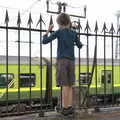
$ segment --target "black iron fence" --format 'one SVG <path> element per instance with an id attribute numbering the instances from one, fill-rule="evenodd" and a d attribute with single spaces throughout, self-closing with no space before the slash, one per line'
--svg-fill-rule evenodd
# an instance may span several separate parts
<path id="1" fill-rule="evenodd" d="M 8 11 L 6 11 L 5 24 L 4 26 L 0 26 L 0 30 L 5 32 L 0 36 L 4 36 L 5 40 L 4 42 L 5 48 L 1 46 L 0 64 L 0 115 L 2 116 L 7 115 L 11 115 L 29 113 L 39 112 L 42 117 L 45 111 L 54 110 L 57 105 L 59 97 L 61 93 L 61 89 L 56 87 L 55 84 L 56 69 L 55 68 L 56 63 L 56 59 L 53 55 L 54 47 L 51 41 L 49 48 L 50 52 L 46 49 L 43 49 L 42 40 L 43 33 L 47 30 L 43 30 L 43 20 L 41 14 L 38 22 L 39 28 L 32 28 L 32 20 L 31 13 L 29 14 L 28 27 L 21 27 L 21 20 L 20 13 L 18 13 L 17 27 L 13 27 L 9 26 L 9 20 Z M 115 58 L 116 49 L 115 48 L 115 43 L 117 39 L 119 41 L 120 36 L 119 35 L 120 29 L 115 31 L 112 23 L 109 31 L 107 27 L 105 22 L 102 30 L 99 30 L 98 24 L 96 21 L 94 28 L 94 33 L 90 28 L 88 21 L 87 20 L 85 28 L 82 28 L 82 23 L 78 20 L 73 22 L 73 30 L 77 31 L 80 39 L 84 45 L 82 50 L 76 48 L 76 52 L 75 69 L 76 80 L 74 88 L 76 92 L 74 93 L 75 97 L 74 101 L 77 108 L 90 107 L 105 107 L 109 105 L 118 106 L 120 102 L 120 58 Z M 13 56 L 9 54 L 9 46 L 10 42 L 9 38 L 11 30 L 16 32 L 16 39 L 17 49 L 15 52 L 13 48 L 13 53 L 16 52 L 17 54 Z M 37 57 L 32 56 L 32 52 L 35 50 L 32 47 L 34 37 L 32 37 L 33 32 L 38 35 L 39 43 L 39 53 Z M 27 31 L 28 38 L 27 42 L 21 40 L 22 35 L 20 34 L 24 31 Z M 27 46 L 28 52 L 28 56 L 24 55 L 24 47 L 20 47 L 24 42 Z M 49 52 L 49 57 L 43 57 L 43 51 Z M 53 22 L 52 17 L 50 19 L 50 23 Z M 2 45 L 4 44 L 1 41 L 0 43 Z M 5 51 L 3 56 L 2 51 Z M 21 49 L 23 51 L 21 54 Z M 14 48 L 14 46 L 11 47 Z"/>

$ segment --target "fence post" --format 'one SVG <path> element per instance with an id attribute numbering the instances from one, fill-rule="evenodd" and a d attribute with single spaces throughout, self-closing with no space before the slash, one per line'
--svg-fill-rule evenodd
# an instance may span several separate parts
<path id="1" fill-rule="evenodd" d="M 20 113 L 20 25 L 21 23 L 20 12 L 18 12 L 18 18 L 17 22 L 18 30 L 18 110 Z"/>
<path id="2" fill-rule="evenodd" d="M 6 87 L 6 104 L 7 110 L 6 108 L 8 114 L 8 83 L 9 85 L 8 80 L 8 71 L 9 73 L 8 68 L 8 26 L 9 20 L 8 11 L 6 10 L 5 25 L 6 23 L 6 75 L 7 73 L 6 80 L 7 78 Z"/>

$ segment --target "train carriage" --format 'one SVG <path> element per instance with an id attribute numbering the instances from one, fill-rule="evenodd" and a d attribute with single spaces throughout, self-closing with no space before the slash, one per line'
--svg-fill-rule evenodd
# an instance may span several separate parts
<path id="1" fill-rule="evenodd" d="M 18 57 L 14 56 L 9 56 L 8 59 L 8 65 L 7 67 L 6 61 L 6 57 L 4 56 L 0 56 L 0 103 L 3 105 L 4 102 L 8 99 L 9 102 L 14 102 L 18 100 L 19 99 L 22 101 L 27 101 L 30 99 L 36 99 L 40 100 L 41 95 L 41 91 L 43 99 L 46 93 L 46 78 L 47 80 L 46 74 L 47 70 L 46 69 L 47 64 L 43 58 L 42 63 L 42 65 L 40 65 L 40 60 L 36 58 L 31 58 L 31 68 L 30 65 L 30 61 L 29 63 L 30 58 L 25 56 L 21 56 L 20 59 L 20 65 L 18 65 Z M 53 78 L 52 84 L 53 88 L 52 88 L 54 92 L 53 91 L 53 96 L 56 96 L 58 89 L 55 85 L 56 84 L 55 77 L 55 70 L 53 65 L 52 68 L 53 66 L 52 75 L 53 73 L 52 80 Z M 20 72 L 19 70 L 20 68 Z M 8 75 L 7 74 L 8 71 Z M 8 76 L 8 80 L 7 79 Z"/>
<path id="2" fill-rule="evenodd" d="M 120 99 L 120 68 L 120 64 L 119 59 L 113 59 L 115 60 L 109 59 L 98 58 L 96 62 L 96 64 L 94 70 L 93 75 L 89 89 L 87 92 L 89 92 L 88 95 L 90 97 L 94 96 L 92 97 L 96 98 L 96 100 L 104 102 L 106 101 L 106 104 L 110 102 L 113 102 L 111 103 L 116 104 Z M 77 63 L 76 66 L 76 69 L 80 69 L 80 86 L 83 86 L 87 88 L 89 84 L 91 75 L 93 73 L 91 73 L 93 66 L 93 59 L 91 58 L 90 57 L 88 62 L 87 60 L 86 62 L 86 58 L 81 58 L 81 64 L 80 68 L 78 68 L 77 67 L 79 67 Z M 76 70 L 76 78 L 78 75 L 78 70 Z M 89 66 L 85 66 L 87 65 L 87 61 L 89 64 Z M 89 72 L 87 72 L 88 70 L 89 68 Z"/>
<path id="3" fill-rule="evenodd" d="M 37 99 L 39 103 L 40 98 L 45 99 L 46 95 L 46 94 L 50 94 L 51 91 L 52 93 L 52 99 L 55 98 L 57 99 L 60 94 L 60 88 L 56 87 L 56 71 L 55 67 L 56 63 L 56 59 L 54 58 L 53 57 L 52 66 L 52 72 L 48 71 L 48 64 L 50 64 L 50 61 L 44 58 L 41 63 L 39 58 L 32 57 L 31 60 L 31 66 L 30 63 L 30 58 L 26 56 L 21 56 L 20 59 L 20 65 L 18 65 L 18 57 L 16 56 L 9 56 L 8 59 L 8 65 L 7 67 L 6 61 L 6 57 L 4 56 L 0 56 L 0 105 L 4 105 L 5 104 L 7 100 L 9 103 L 13 103 L 18 101 L 18 99 L 22 102 L 27 101 L 28 103 L 30 99 L 33 101 Z M 120 96 L 120 69 L 119 60 L 115 59 L 112 63 L 112 60 L 107 58 L 105 62 L 101 57 L 101 59 L 97 59 L 97 63 L 95 67 L 91 84 L 89 90 L 89 96 L 96 96 L 101 99 L 104 97 L 111 99 L 112 99 L 113 95 L 114 95 L 115 100 L 119 100 Z M 78 59 L 76 59 L 75 64 L 75 75 L 76 79 L 75 86 L 83 86 L 87 88 L 90 80 L 92 66 L 93 60 L 91 57 L 89 60 L 89 66 L 85 65 L 87 64 L 86 58 L 81 58 L 80 61 L 80 66 L 78 63 Z M 47 89 L 46 87 L 48 83 L 46 83 L 50 80 L 47 72 L 51 72 L 48 74 L 52 74 L 51 79 L 52 87 L 50 90 L 49 85 Z M 79 73 L 80 70 L 80 75 Z"/>

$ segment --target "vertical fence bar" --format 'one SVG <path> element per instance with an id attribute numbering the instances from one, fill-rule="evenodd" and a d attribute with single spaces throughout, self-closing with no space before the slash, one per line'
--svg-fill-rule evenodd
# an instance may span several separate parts
<path id="1" fill-rule="evenodd" d="M 81 65 L 80 56 L 81 56 L 80 52 L 80 48 L 78 48 L 78 59 L 79 59 L 78 63 L 79 61 L 78 65 L 79 65 L 78 69 L 78 73 L 79 77 L 78 75 L 79 83 L 79 100 L 78 98 L 79 102 L 79 109 L 81 105 L 81 94 L 80 96 L 81 92 L 80 90 L 81 86 L 81 80 L 79 79 L 81 79 L 80 75 L 81 71 Z M 79 36 L 79 40 L 81 40 L 80 37 L 81 39 L 80 35 L 81 31 L 80 28 L 81 30 L 80 20 L 79 18 L 78 23 L 78 30 Z M 76 65 L 75 64 L 75 66 L 76 66 Z"/>
<path id="2" fill-rule="evenodd" d="M 87 75 L 86 80 L 90 81 L 89 80 L 89 31 L 90 29 L 88 21 L 87 20 L 86 28 L 85 28 L 87 35 L 86 33 L 87 44 L 86 57 L 87 60 L 86 61 L 87 68 L 86 69 Z M 87 93 L 88 91 L 87 96 L 88 94 L 87 98 L 89 95 L 89 87 Z M 88 102 L 87 103 L 88 105 Z"/>
<path id="3" fill-rule="evenodd" d="M 52 62 L 53 64 L 52 59 L 52 42 L 50 42 L 50 69 L 51 67 L 50 73 L 51 75 L 49 76 L 51 77 L 50 79 L 51 81 L 50 86 L 52 86 L 52 74 L 53 76 L 52 72 L 53 74 L 52 69 Z M 52 96 L 51 98 L 50 103 L 52 106 L 53 107 L 52 101 Z M 50 94 L 51 94 L 51 97 L 52 95 L 52 90 Z"/>
<path id="4" fill-rule="evenodd" d="M 120 52 L 120 26 L 118 26 L 117 35 L 119 36 L 117 40 L 118 40 L 119 46 L 119 48 L 117 50 L 119 49 Z M 118 69 L 119 73 L 120 73 L 120 54 L 118 56 L 118 60 L 119 64 L 118 62 L 119 68 Z M 118 77 L 120 80 L 120 74 L 119 75 Z M 117 57 L 116 55 L 116 59 L 117 61 Z M 119 97 L 120 99 L 120 95 L 119 93 Z M 120 92 L 120 89 L 118 89 L 119 90 Z"/>
<path id="5" fill-rule="evenodd" d="M 106 24 L 104 22 L 103 30 L 104 34 L 103 32 L 104 36 L 103 38 L 104 40 L 104 107 L 106 104 Z"/>
<path id="6" fill-rule="evenodd" d="M 114 55 L 112 54 L 114 54 L 113 50 L 114 50 L 113 37 L 113 35 L 114 31 L 115 33 L 114 28 L 112 23 L 110 31 L 112 35 L 111 38 L 111 55 L 112 59 L 111 57 L 112 61 L 112 82 L 111 80 L 112 84 L 111 83 L 112 87 L 111 85 L 112 90 L 112 106 L 114 103 Z"/>
<path id="7" fill-rule="evenodd" d="M 40 13 L 40 21 L 39 19 L 40 23 L 40 27 L 39 25 L 40 29 L 40 34 L 39 32 L 40 36 L 40 111 L 39 115 L 42 116 L 43 116 L 43 112 L 42 108 L 43 102 L 42 98 L 43 94 L 42 87 L 42 31 L 41 33 L 42 27 L 42 15 Z"/>
<path id="8" fill-rule="evenodd" d="M 96 60 L 95 73 L 95 81 L 96 93 L 96 97 L 98 94 L 98 85 L 97 72 L 98 74 L 97 67 L 97 46 L 98 34 L 98 27 L 97 22 L 96 20 L 95 31 L 94 29 L 95 35 L 95 40 L 96 52 Z"/>
<path id="9" fill-rule="evenodd" d="M 30 12 L 29 17 L 28 23 L 29 27 L 29 75 L 30 73 L 29 85 L 30 91 L 29 95 L 30 103 L 29 101 L 30 107 L 30 112 L 32 108 L 31 109 L 32 105 L 31 107 L 32 100 L 32 96 L 31 83 L 31 25 L 32 21 L 31 14 Z"/>
<path id="10" fill-rule="evenodd" d="M 20 11 L 18 14 L 17 27 L 18 25 L 18 112 L 20 112 L 20 81 L 21 83 L 20 78 L 20 22 L 21 24 Z"/>
<path id="11" fill-rule="evenodd" d="M 116 57 L 115 55 L 116 60 L 118 60 L 118 64 L 119 68 L 118 66 L 118 72 L 120 73 L 120 53 L 119 56 L 117 52 L 119 52 L 117 50 L 119 50 L 120 52 L 120 37 L 117 37 L 116 47 L 118 47 L 119 44 L 119 48 L 116 49 L 116 54 L 115 53 Z M 120 26 L 117 26 L 117 36 L 120 36 Z M 120 74 L 118 75 L 118 79 L 120 79 Z M 118 105 L 120 101 L 118 99 Z M 118 96 L 120 99 L 120 94 Z M 119 88 L 118 90 L 120 90 Z M 118 45 L 117 46 L 117 44 L 118 44 Z M 116 78 L 115 79 L 116 81 Z"/>
<path id="12" fill-rule="evenodd" d="M 6 16 L 5 20 L 6 28 L 6 75 L 7 73 L 6 80 L 6 111 L 8 115 L 8 83 L 9 85 L 8 78 L 8 71 L 9 73 L 8 68 L 8 21 L 9 23 L 8 11 L 6 9 Z"/>
<path id="13" fill-rule="evenodd" d="M 53 74 L 52 69 L 52 63 L 53 65 L 52 60 L 52 40 L 50 43 L 50 69 L 51 67 L 50 74 L 50 81 L 51 79 L 50 87 L 52 87 L 52 77 L 53 79 L 52 74 L 53 76 L 52 72 Z M 49 26 L 50 25 L 53 25 L 53 20 L 51 15 L 50 22 Z M 52 106 L 53 109 L 52 98 L 51 96 L 50 100 L 51 98 L 50 102 Z M 51 94 L 52 97 L 52 89 L 50 94 Z M 51 30 L 51 32 L 52 32 L 52 31 Z"/>

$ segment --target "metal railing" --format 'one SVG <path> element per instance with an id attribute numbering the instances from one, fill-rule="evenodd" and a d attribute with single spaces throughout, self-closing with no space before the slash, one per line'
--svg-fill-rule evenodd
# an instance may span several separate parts
<path id="1" fill-rule="evenodd" d="M 0 63 L 1 67 L 0 74 L 6 73 L 6 78 L 5 87 L 0 89 L 1 94 L 5 90 L 4 94 L 0 98 L 0 116 L 11 115 L 29 113 L 39 112 L 42 117 L 45 111 L 53 110 L 57 103 L 57 99 L 60 95 L 60 89 L 56 88 L 54 83 L 55 81 L 55 74 L 52 72 L 55 72 L 55 68 L 56 60 L 53 56 L 53 45 L 51 41 L 50 46 L 50 58 L 43 58 L 42 37 L 43 33 L 47 30 L 43 30 L 43 24 L 42 15 L 40 15 L 40 19 L 38 21 L 39 29 L 35 29 L 31 26 L 33 21 L 32 20 L 31 13 L 29 14 L 28 27 L 29 28 L 21 27 L 21 20 L 20 13 L 18 13 L 17 27 L 13 27 L 9 26 L 9 22 L 8 11 L 6 11 L 5 24 L 4 26 L 0 26 L 0 30 L 5 30 L 5 34 L 6 40 L 5 42 L 6 46 L 6 51 L 5 55 L 0 55 Z M 115 31 L 112 23 L 110 30 L 108 30 L 104 22 L 103 29 L 99 32 L 98 24 L 96 21 L 95 25 L 94 32 L 91 31 L 88 20 L 84 30 L 83 29 L 79 19 L 76 23 L 78 25 L 72 28 L 77 32 L 79 37 L 82 42 L 86 44 L 86 49 L 85 47 L 83 52 L 78 49 L 78 55 L 75 61 L 76 69 L 76 83 L 75 87 L 77 92 L 75 92 L 76 99 L 75 101 L 79 104 L 76 104 L 79 108 L 84 107 L 100 107 L 105 106 L 111 105 L 109 106 L 119 105 L 120 94 L 119 89 L 120 91 L 120 85 L 119 81 L 120 77 L 119 75 L 120 71 L 120 58 L 115 60 L 114 53 L 114 40 L 120 37 L 118 34 L 120 31 L 119 29 Z M 18 54 L 15 56 L 9 56 L 9 40 L 10 30 L 15 30 L 18 38 L 17 43 L 18 48 L 17 51 Z M 21 56 L 21 31 L 28 31 L 28 37 L 29 41 L 25 44 L 28 44 L 29 54 L 28 56 Z M 31 53 L 35 50 L 32 48 L 32 32 L 38 33 L 39 37 L 39 55 L 37 61 L 34 58 Z M 15 78 L 10 83 L 8 77 L 9 72 L 15 74 Z M 28 79 L 25 85 L 28 83 L 27 87 L 21 87 L 22 82 L 23 78 L 24 80 Z M 8 85 L 14 81 L 14 85 L 12 88 Z M 110 46 L 108 49 L 106 44 L 109 40 Z M 98 55 L 101 50 L 103 57 Z M 99 42 L 102 43 L 102 47 L 99 48 Z M 110 57 L 106 58 L 109 52 Z M 33 76 L 33 72 L 37 76 L 35 77 Z M 91 43 L 92 47 L 90 50 L 90 43 Z M 93 52 L 93 56 L 89 55 Z M 38 66 L 39 70 L 34 66 Z M 34 82 L 33 78 L 37 80 Z M 50 21 L 53 19 L 51 16 Z M 46 70 L 43 69 L 44 65 Z M 82 56 L 82 52 L 85 54 Z M 24 70 L 22 66 L 22 65 L 24 65 Z M 108 52 L 105 50 L 110 50 Z M 13 66 L 16 65 L 16 68 Z"/>

